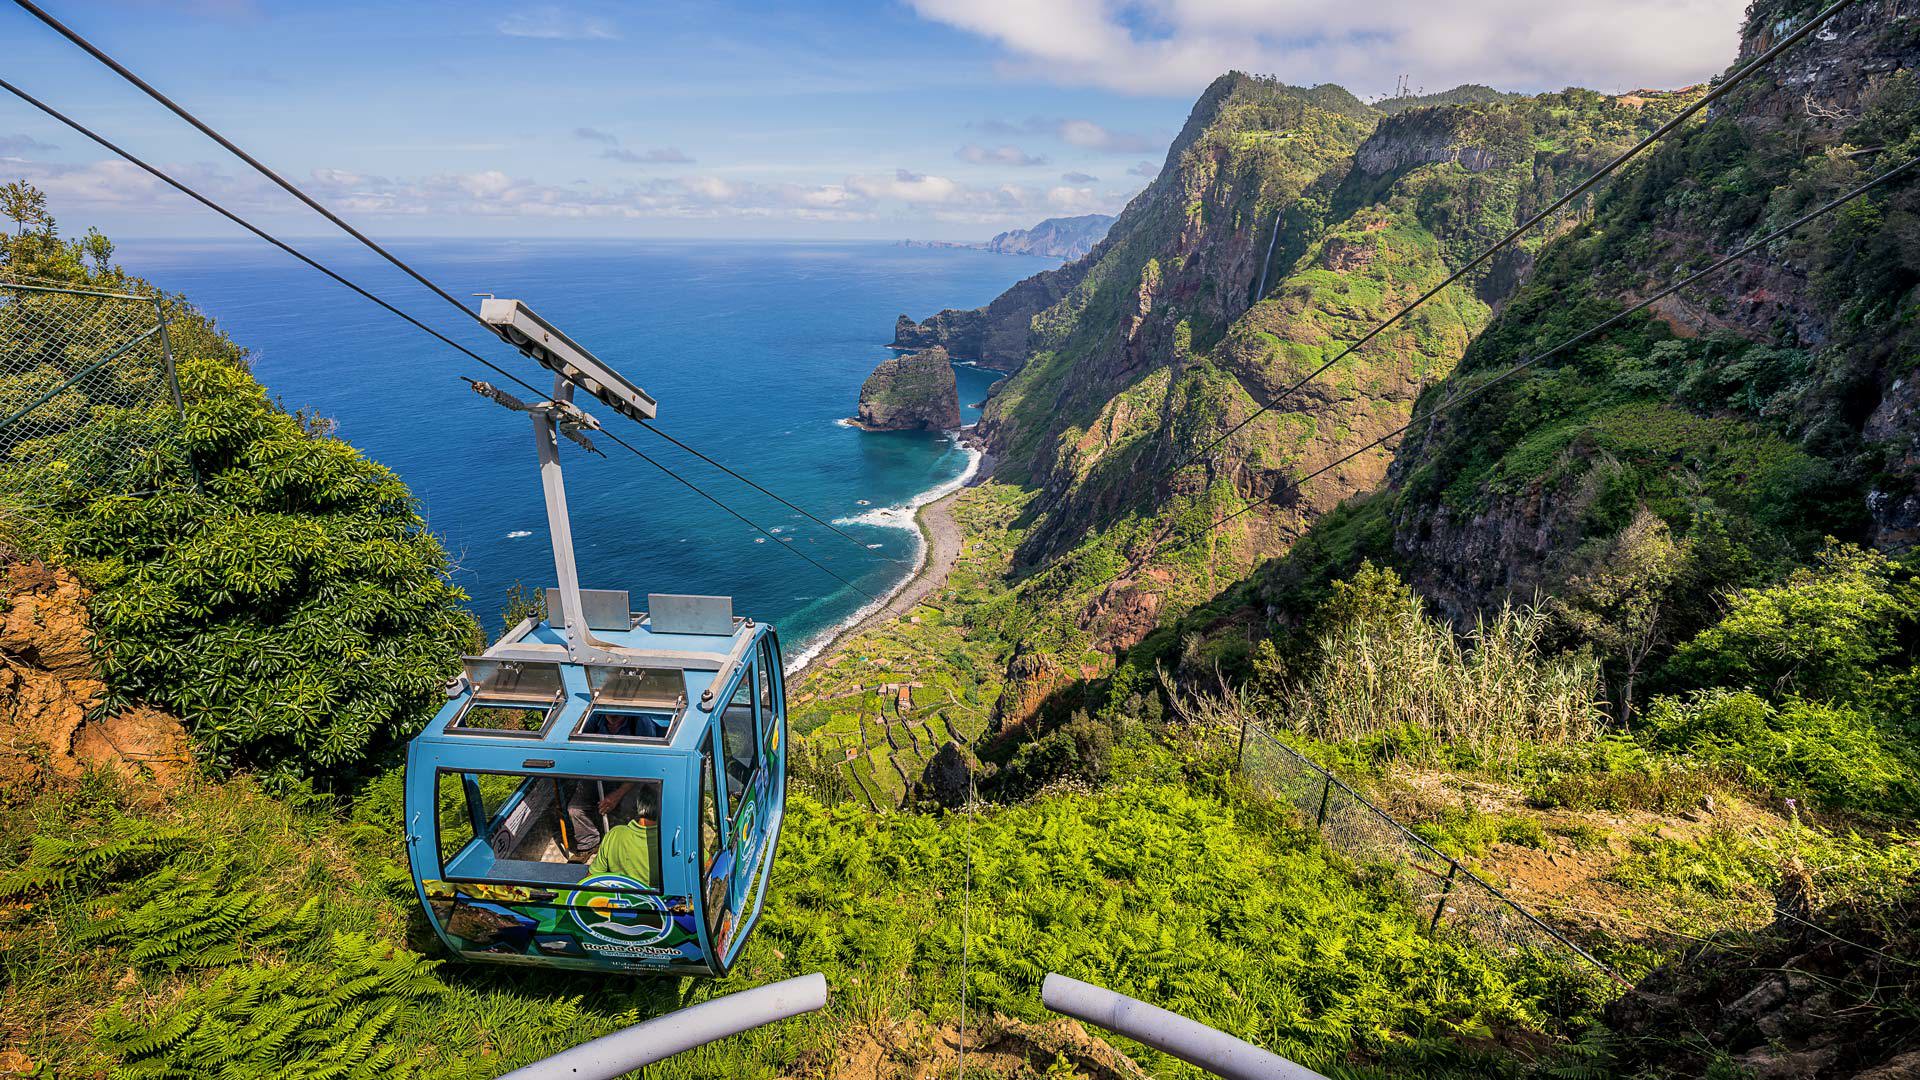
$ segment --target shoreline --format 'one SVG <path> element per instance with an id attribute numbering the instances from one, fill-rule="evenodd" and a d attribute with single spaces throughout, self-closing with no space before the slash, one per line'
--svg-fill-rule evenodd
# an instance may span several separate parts
<path id="1" fill-rule="evenodd" d="M 959 557 L 963 539 L 959 525 L 952 515 L 952 505 L 962 492 L 985 482 L 991 475 L 994 463 L 992 455 L 974 445 L 966 432 L 959 433 L 961 444 L 973 453 L 973 459 L 962 475 L 949 482 L 953 487 L 913 509 L 913 527 L 920 540 L 913 571 L 882 598 L 869 604 L 802 651 L 787 674 L 790 678 L 804 672 L 809 666 L 837 653 L 849 640 L 874 627 L 905 615 L 944 585 Z"/>

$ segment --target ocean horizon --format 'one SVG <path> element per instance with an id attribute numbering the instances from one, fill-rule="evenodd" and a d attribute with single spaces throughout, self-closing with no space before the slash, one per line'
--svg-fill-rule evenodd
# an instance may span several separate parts
<path id="1" fill-rule="evenodd" d="M 766 529 L 764 535 L 609 440 L 598 440 L 604 459 L 564 442 L 562 456 L 582 587 L 628 589 L 639 608 L 649 592 L 731 594 L 737 613 L 775 624 L 791 664 L 910 577 L 922 544 L 911 510 L 963 481 L 977 456 L 946 433 L 866 432 L 846 424 L 865 376 L 887 356 L 895 315 L 983 305 L 1013 283 L 1058 261 L 960 249 L 905 248 L 890 242 L 409 239 L 389 245 L 450 291 L 516 297 L 659 399 L 657 426 L 853 536 L 852 543 L 589 401 L 584 404 L 607 428 Z M 474 395 L 461 377 L 501 381 L 495 374 L 277 251 L 253 241 L 147 239 L 121 242 L 116 261 L 165 291 L 182 293 L 247 350 L 256 376 L 285 408 L 325 417 L 339 435 L 407 481 L 452 560 L 452 575 L 490 638 L 498 635 L 510 589 L 550 586 L 554 573 L 529 419 Z M 551 377 L 361 247 L 316 240 L 301 246 L 323 262 L 545 392 Z M 963 417 L 970 424 L 997 373 L 956 363 Z M 846 580 L 850 587 L 776 547 L 790 543 Z"/>

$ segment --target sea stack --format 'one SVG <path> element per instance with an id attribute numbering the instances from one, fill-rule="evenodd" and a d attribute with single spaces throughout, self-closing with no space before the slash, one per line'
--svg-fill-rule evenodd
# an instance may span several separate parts
<path id="1" fill-rule="evenodd" d="M 861 387 L 856 423 L 867 430 L 954 430 L 961 426 L 956 379 L 946 350 L 940 345 L 881 362 Z"/>

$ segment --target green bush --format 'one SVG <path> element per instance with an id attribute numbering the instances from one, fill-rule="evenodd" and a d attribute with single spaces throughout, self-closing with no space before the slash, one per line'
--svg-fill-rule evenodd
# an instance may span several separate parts
<path id="1" fill-rule="evenodd" d="M 1813 567 L 1799 569 L 1780 585 L 1739 590 L 1729 595 L 1725 617 L 1678 648 L 1668 665 L 1669 678 L 1691 685 L 1741 687 L 1777 695 L 1796 694 L 1849 701 L 1873 682 L 1873 669 L 1910 648 L 1920 615 L 1920 587 L 1911 572 L 1875 551 L 1830 542 Z"/>
<path id="2" fill-rule="evenodd" d="M 224 359 L 186 358 L 179 367 L 186 412 L 184 439 L 201 481 L 180 475 L 148 494 L 103 495 L 77 487 L 52 489 L 46 523 L 55 546 L 95 592 L 89 610 L 102 645 L 111 707 L 146 701 L 186 721 L 206 759 L 220 766 L 251 766 L 282 777 L 334 774 L 357 765 L 379 742 L 409 733 L 435 705 L 439 689 L 475 630 L 460 591 L 447 582 L 445 552 L 427 529 L 406 486 L 390 471 L 275 406 L 252 376 Z"/>
<path id="3" fill-rule="evenodd" d="M 1920 756 L 1910 742 L 1855 706 L 1791 698 L 1776 706 L 1752 693 L 1706 690 L 1681 698 L 1658 698 L 1643 717 L 1644 734 L 1657 745 L 1684 751 L 1699 760 L 1725 768 L 1750 784 L 1778 794 L 1812 799 L 1832 808 L 1895 810 L 1920 806 Z"/>

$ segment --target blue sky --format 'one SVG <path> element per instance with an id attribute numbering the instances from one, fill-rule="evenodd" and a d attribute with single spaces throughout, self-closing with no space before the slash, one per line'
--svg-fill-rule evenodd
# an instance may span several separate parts
<path id="1" fill-rule="evenodd" d="M 1339 82 L 1365 97 L 1390 90 L 1400 73 L 1430 91 L 1473 80 L 1518 90 L 1685 85 L 1721 70 L 1732 57 L 1742 0 L 1633 0 L 1553 6 L 1526 0 L 1376 0 L 1368 6 L 1300 0 L 909 0 L 845 3 L 296 3 L 266 0 L 41 0 L 49 10 L 341 212 L 380 235 L 805 237 L 973 239 L 1052 215 L 1117 210 L 1149 177 L 1206 81 L 1230 67 L 1277 74 L 1293 83 Z M 0 8 L 8 78 L 270 226 L 298 236 L 323 233 L 323 225 L 26 14 L 8 4 Z M 0 180 L 24 176 L 49 191 L 63 223 L 124 236 L 226 236 L 232 229 L 8 96 L 0 95 Z"/>

